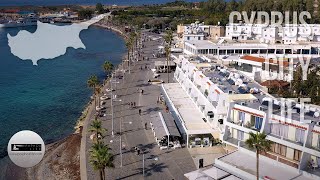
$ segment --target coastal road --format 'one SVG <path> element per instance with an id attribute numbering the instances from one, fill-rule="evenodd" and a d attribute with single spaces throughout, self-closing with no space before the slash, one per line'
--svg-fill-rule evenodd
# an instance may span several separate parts
<path id="1" fill-rule="evenodd" d="M 109 130 L 105 139 L 105 143 L 109 144 L 115 157 L 114 162 L 115 168 L 106 170 L 106 179 L 185 179 L 183 174 L 195 170 L 196 168 L 190 155 L 187 149 L 167 150 L 160 150 L 156 143 L 149 125 L 150 120 L 150 116 L 160 111 L 164 113 L 163 108 L 156 103 L 157 99 L 160 94 L 160 86 L 154 85 L 149 85 L 148 79 L 152 79 L 153 73 L 149 70 L 143 68 L 146 66 L 153 68 L 155 60 L 164 60 L 164 58 L 152 58 L 153 51 L 157 49 L 160 44 L 160 41 L 146 41 L 142 56 L 150 57 L 149 61 L 141 61 L 135 62 L 130 75 L 126 72 L 123 79 L 118 79 L 119 82 L 114 93 L 122 102 L 114 102 L 114 118 L 115 136 L 111 136 L 111 116 L 102 117 L 103 126 Z M 98 173 L 93 170 L 89 162 L 89 155 L 88 151 L 92 144 L 89 138 L 90 134 L 87 132 L 86 141 L 86 157 L 87 179 L 98 179 Z M 119 140 L 120 122 L 122 117 L 122 127 L 123 167 L 120 167 L 120 144 Z M 142 176 L 143 163 L 142 159 L 142 155 L 137 155 L 132 149 L 137 146 L 145 153 L 145 177 Z M 129 102 L 136 102 L 136 108 L 131 108 L 126 104 Z M 110 113 L 110 100 L 107 103 L 107 113 Z M 166 80 L 167 74 L 161 74 L 160 79 Z M 137 89 L 145 90 L 142 96 Z M 143 111 L 141 117 L 138 112 L 139 108 Z M 148 130 L 144 128 L 146 121 L 148 124 Z M 139 70 L 142 65 L 143 70 Z"/>

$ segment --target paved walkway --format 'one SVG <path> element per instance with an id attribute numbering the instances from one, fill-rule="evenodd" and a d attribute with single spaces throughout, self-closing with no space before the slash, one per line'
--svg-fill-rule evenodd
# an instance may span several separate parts
<path id="1" fill-rule="evenodd" d="M 167 150 L 160 150 L 156 144 L 151 130 L 149 124 L 151 115 L 161 111 L 165 113 L 162 108 L 156 103 L 157 99 L 160 94 L 160 86 L 148 84 L 147 80 L 152 78 L 153 73 L 149 70 L 140 70 L 141 66 L 153 67 L 154 61 L 152 57 L 153 50 L 156 50 L 161 42 L 149 41 L 145 43 L 146 48 L 142 50 L 144 52 L 143 56 L 149 57 L 150 61 L 142 61 L 136 62 L 132 68 L 131 74 L 125 73 L 124 79 L 118 79 L 119 82 L 114 93 L 122 102 L 113 102 L 114 108 L 114 118 L 115 136 L 111 137 L 111 116 L 102 118 L 104 127 L 108 129 L 108 132 L 105 141 L 110 146 L 115 157 L 114 162 L 115 168 L 106 170 L 106 179 L 144 179 L 142 175 L 143 164 L 142 159 L 142 155 L 138 156 L 132 149 L 137 145 L 141 150 L 145 152 L 145 179 L 185 179 L 183 174 L 192 171 L 196 169 L 192 159 L 187 149 Z M 86 155 L 87 167 L 87 175 L 88 179 L 98 179 L 98 173 L 94 171 L 89 163 L 89 148 L 93 144 L 89 138 L 90 134 L 87 133 Z M 123 167 L 120 169 L 120 156 L 119 152 L 120 148 L 119 136 L 120 126 L 119 122 L 122 117 L 122 127 Z M 129 102 L 136 102 L 137 108 L 132 109 L 126 104 Z M 110 105 L 110 100 L 107 103 L 107 114 L 111 112 Z M 161 74 L 160 79 L 167 80 L 167 74 Z M 145 93 L 142 95 L 138 92 L 138 88 L 143 89 Z M 149 129 L 145 130 L 144 125 L 147 121 Z M 138 112 L 139 108 L 143 111 L 141 117 Z"/>

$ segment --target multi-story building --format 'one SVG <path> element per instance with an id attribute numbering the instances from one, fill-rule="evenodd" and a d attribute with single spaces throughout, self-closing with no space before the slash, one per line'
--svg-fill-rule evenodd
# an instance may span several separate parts
<path id="1" fill-rule="evenodd" d="M 254 24 L 231 23 L 226 26 L 226 38 L 239 41 L 253 40 L 257 40 L 260 42 L 270 44 L 277 44 L 275 43 L 284 44 L 298 44 L 302 43 L 311 42 L 317 43 L 320 42 L 320 24 L 301 24 L 297 25 L 291 24 L 285 24 L 279 27 L 274 25 Z"/>
<path id="2" fill-rule="evenodd" d="M 204 25 L 204 23 L 199 23 L 198 22 L 194 23 L 185 25 L 178 25 L 177 28 L 177 32 L 179 39 L 179 43 L 180 47 L 182 47 L 185 41 L 193 41 L 193 40 L 197 41 L 201 41 L 207 39 L 217 39 L 224 36 L 225 28 L 222 26 Z"/>
<path id="3" fill-rule="evenodd" d="M 310 57 L 319 57 L 320 52 L 319 50 L 320 44 L 294 45 L 275 44 L 257 43 L 214 43 L 210 41 L 184 41 L 184 53 L 190 55 L 210 55 L 217 56 L 220 58 L 224 56 L 231 55 L 237 55 L 241 56 L 246 55 L 251 55 L 261 57 L 265 57 L 276 58 L 278 57 L 283 58 L 283 57 L 287 58 Z"/>
<path id="4" fill-rule="evenodd" d="M 304 105 L 292 100 L 284 101 L 277 99 L 266 92 L 266 89 L 244 74 L 234 69 L 230 69 L 220 64 L 211 63 L 202 58 L 194 56 L 186 56 L 180 55 L 180 62 L 177 67 L 174 76 L 178 83 L 174 83 L 174 91 L 171 84 L 165 84 L 161 87 L 172 112 L 179 127 L 180 131 L 185 132 L 185 137 L 188 146 L 200 144 L 206 140 L 222 141 L 228 148 L 237 150 L 216 160 L 216 166 L 226 169 L 241 178 L 246 179 L 251 179 L 255 177 L 251 165 L 243 162 L 247 159 L 249 163 L 254 160 L 254 152 L 250 151 L 244 142 L 249 138 L 249 132 L 264 132 L 272 143 L 271 151 L 261 154 L 261 160 L 263 165 L 270 167 L 270 169 L 261 171 L 261 176 L 267 176 L 272 179 L 298 179 L 319 178 L 320 174 L 319 168 L 320 164 L 320 128 L 319 124 L 320 120 L 320 108 L 313 105 Z M 249 167 L 237 168 L 237 166 L 251 166 Z M 215 144 L 210 142 L 210 146 Z M 279 169 L 283 169 L 284 174 Z M 188 108 L 182 107 L 188 105 Z M 304 116 L 303 120 L 300 115 Z"/>

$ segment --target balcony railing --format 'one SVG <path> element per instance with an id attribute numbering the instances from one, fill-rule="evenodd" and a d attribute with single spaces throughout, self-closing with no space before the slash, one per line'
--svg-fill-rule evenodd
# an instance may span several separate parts
<path id="1" fill-rule="evenodd" d="M 278 138 L 289 142 L 293 143 L 297 145 L 303 146 L 303 143 L 302 142 L 294 141 L 291 140 L 282 136 L 275 134 L 273 134 L 271 133 L 267 135 Z"/>

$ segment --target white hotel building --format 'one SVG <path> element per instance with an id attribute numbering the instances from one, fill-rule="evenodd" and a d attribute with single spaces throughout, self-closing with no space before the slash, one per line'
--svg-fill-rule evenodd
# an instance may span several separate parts
<path id="1" fill-rule="evenodd" d="M 184 53 L 188 55 L 208 55 L 221 57 L 229 55 L 236 55 L 240 56 L 249 54 L 254 56 L 274 58 L 279 57 L 293 58 L 302 57 L 319 57 L 320 53 L 319 46 L 320 48 L 320 44 L 310 44 L 302 45 L 304 44 L 292 45 L 277 44 L 255 43 L 212 43 L 214 42 L 203 40 L 205 41 L 184 41 Z"/>
<path id="2" fill-rule="evenodd" d="M 265 92 L 266 89 L 254 81 L 234 69 L 229 69 L 221 65 L 208 62 L 200 63 L 197 61 L 192 61 L 190 56 L 180 55 L 179 58 L 180 62 L 177 66 L 174 76 L 178 83 L 162 84 L 162 90 L 168 104 L 171 113 L 174 117 L 179 129 L 184 135 L 188 147 L 214 145 L 213 139 L 222 141 L 226 149 L 232 150 L 232 152 L 222 157 L 215 160 L 215 166 L 223 169 L 233 174 L 242 179 L 255 179 L 255 152 L 249 150 L 244 142 L 249 138 L 249 132 L 264 132 L 268 135 L 267 138 L 273 142 L 271 151 L 262 154 L 260 158 L 261 177 L 272 179 L 320 179 L 320 128 L 319 124 L 320 120 L 319 114 L 320 108 L 310 105 L 303 107 L 299 104 L 294 102 L 286 103 L 281 102 Z M 281 112 L 281 107 L 292 108 L 292 116 L 289 117 L 290 111 Z M 303 113 L 306 121 L 302 121 L 299 115 Z M 192 59 L 198 59 L 199 57 L 193 56 Z M 203 143 L 209 139 L 210 138 L 209 142 Z"/>
<path id="3" fill-rule="evenodd" d="M 226 38 L 240 41 L 247 40 L 259 40 L 259 42 L 271 44 L 279 43 L 282 44 L 297 44 L 302 43 L 309 42 L 320 43 L 320 24 L 310 24 L 304 25 L 300 24 L 298 25 L 290 24 L 286 24 L 279 28 L 275 26 L 270 25 L 266 26 L 262 24 L 253 24 L 233 23 L 226 25 Z"/>

